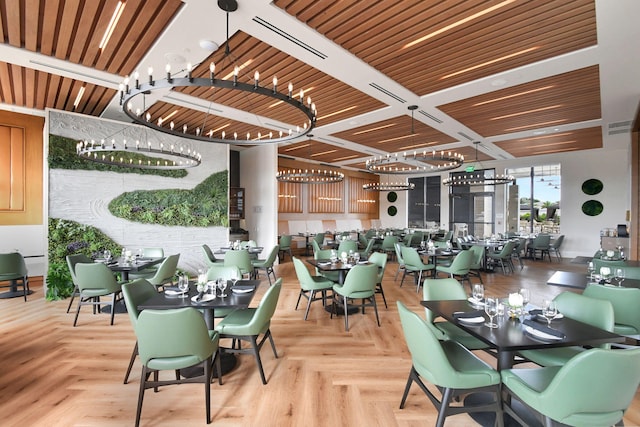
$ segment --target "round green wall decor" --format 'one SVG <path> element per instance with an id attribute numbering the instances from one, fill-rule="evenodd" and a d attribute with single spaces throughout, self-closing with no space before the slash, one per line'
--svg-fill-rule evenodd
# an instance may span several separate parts
<path id="1" fill-rule="evenodd" d="M 397 199 L 397 193 L 393 191 L 392 191 L 387 194 L 387 200 L 392 203 L 396 201 Z"/>
<path id="2" fill-rule="evenodd" d="M 600 193 L 603 189 L 603 182 L 597 179 L 588 179 L 583 182 L 582 186 L 582 190 L 585 194 L 590 195 L 595 195 Z"/>
<path id="3" fill-rule="evenodd" d="M 596 200 L 589 200 L 585 202 L 584 202 L 582 206 L 582 211 L 585 215 L 592 216 L 596 216 L 602 213 L 603 211 L 603 204 L 600 202 Z"/>
<path id="4" fill-rule="evenodd" d="M 391 216 L 395 216 L 397 213 L 397 208 L 394 206 L 389 206 L 387 210 L 388 215 Z"/>

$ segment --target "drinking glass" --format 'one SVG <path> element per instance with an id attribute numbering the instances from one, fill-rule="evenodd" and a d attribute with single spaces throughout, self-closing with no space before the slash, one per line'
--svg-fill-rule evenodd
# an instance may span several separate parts
<path id="1" fill-rule="evenodd" d="M 221 294 L 220 296 L 224 298 L 225 297 L 227 297 L 226 291 L 227 285 L 227 280 L 223 279 L 220 283 Z M 232 277 L 231 279 L 233 283 L 234 286 L 238 278 L 236 278 Z"/>
<path id="2" fill-rule="evenodd" d="M 112 257 L 111 251 L 107 249 L 108 250 L 104 250 L 104 257 L 107 262 L 109 262 L 111 259 L 111 255 Z"/>
<path id="3" fill-rule="evenodd" d="M 555 301 L 547 299 L 546 298 L 543 302 L 542 314 L 546 318 L 548 325 L 548 327 L 551 327 L 551 321 L 555 318 L 558 313 Z"/>
<path id="4" fill-rule="evenodd" d="M 484 297 L 484 288 L 482 284 L 474 284 L 473 287 L 472 291 L 472 295 L 473 299 L 477 302 L 481 302 Z"/>
<path id="5" fill-rule="evenodd" d="M 498 310 L 498 299 L 496 298 L 487 297 L 485 300 L 485 312 L 489 317 L 489 322 L 484 325 L 490 328 L 496 328 L 499 326 L 493 320 L 497 314 Z"/>
<path id="6" fill-rule="evenodd" d="M 181 292 L 181 298 L 183 298 L 187 297 L 188 292 L 189 284 L 188 278 L 182 275 L 178 277 L 178 288 Z"/>
<path id="7" fill-rule="evenodd" d="M 355 252 L 353 256 L 356 263 L 358 263 L 360 259 L 360 254 L 359 252 Z"/>
<path id="8" fill-rule="evenodd" d="M 623 268 L 616 268 L 615 272 L 615 276 L 617 280 L 618 284 L 618 286 L 622 286 L 622 284 L 625 278 L 625 269 Z"/>
<path id="9" fill-rule="evenodd" d="M 587 271 L 589 275 L 589 278 L 592 282 L 593 278 L 593 275 L 595 271 L 595 268 L 593 262 L 590 261 L 588 264 L 587 269 Z"/>
<path id="10" fill-rule="evenodd" d="M 522 297 L 523 301 L 523 309 L 525 309 L 530 300 L 530 290 L 526 288 L 521 288 L 519 292 Z"/>

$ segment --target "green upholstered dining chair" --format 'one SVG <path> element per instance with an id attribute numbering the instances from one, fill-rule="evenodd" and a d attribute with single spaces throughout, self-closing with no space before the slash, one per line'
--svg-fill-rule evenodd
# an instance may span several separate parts
<path id="1" fill-rule="evenodd" d="M 125 303 L 132 325 L 135 331 L 138 318 L 141 311 L 138 306 L 152 297 L 158 292 L 156 287 L 145 279 L 141 278 L 122 285 L 122 292 Z M 131 355 L 129 364 L 124 377 L 124 384 L 127 384 L 129 376 L 133 366 L 135 359 L 138 354 L 138 343 L 137 340 Z"/>
<path id="2" fill-rule="evenodd" d="M 549 248 L 549 252 L 555 254 L 556 257 L 558 261 L 561 261 L 561 255 L 560 248 L 565 238 L 565 235 L 560 235 L 552 241 L 550 244 Z"/>
<path id="3" fill-rule="evenodd" d="M 498 425 L 502 426 L 501 379 L 500 374 L 460 344 L 451 340 L 442 341 L 438 340 L 426 323 L 415 313 L 410 311 L 402 302 L 398 301 L 397 305 L 406 343 L 411 354 L 412 365 L 399 408 L 403 409 L 412 384 L 416 382 L 427 396 L 438 411 L 438 415 L 435 426 L 443 426 L 447 416 L 463 413 L 478 412 L 495 412 Z M 453 400 L 461 395 L 474 392 L 489 392 L 494 395 L 490 402 L 476 405 L 452 406 Z M 442 394 L 440 399 L 424 384 L 423 379 L 437 387 Z"/>
<path id="4" fill-rule="evenodd" d="M 385 235 L 382 242 L 380 248 L 381 251 L 386 253 L 391 257 L 395 256 L 395 244 L 399 242 L 398 236 L 394 235 Z"/>
<path id="5" fill-rule="evenodd" d="M 324 244 L 325 236 L 325 232 L 319 232 L 315 234 L 315 235 L 311 240 L 310 244 L 308 245 L 313 247 L 313 241 L 317 244 L 319 248 L 322 248 Z"/>
<path id="6" fill-rule="evenodd" d="M 424 264 L 420 256 L 415 248 L 403 247 L 401 249 L 402 256 L 405 266 L 403 274 L 403 279 L 401 282 L 401 287 L 405 275 L 409 274 L 414 276 L 416 287 L 416 292 L 418 292 L 421 285 L 424 272 L 435 271 L 435 264 Z"/>
<path id="7" fill-rule="evenodd" d="M 512 258 L 513 249 L 517 243 L 516 241 L 508 241 L 503 245 L 502 249 L 496 252 L 491 252 L 488 254 L 488 258 L 494 261 L 499 263 L 502 269 L 503 274 L 506 274 L 506 268 L 507 266 L 511 273 L 514 273 L 514 268 Z"/>
<path id="8" fill-rule="evenodd" d="M 11 282 L 10 286 L 15 287 L 22 286 L 23 290 L 23 294 L 25 302 L 27 301 L 27 296 L 29 293 L 28 273 L 24 258 L 20 253 L 16 252 L 6 253 L 0 254 L 0 283 L 5 282 Z"/>
<path id="9" fill-rule="evenodd" d="M 635 395 L 640 381 L 640 348 L 610 350 L 594 348 L 585 351 L 568 360 L 563 366 L 525 369 L 508 369 L 501 371 L 503 390 L 507 396 L 503 409 L 521 424 L 526 425 L 508 403 L 515 399 L 532 409 L 546 427 L 559 424 L 580 427 L 594 427 L 620 425 L 625 412 Z"/>
<path id="10" fill-rule="evenodd" d="M 614 313 L 612 305 L 609 301 L 588 297 L 583 295 L 570 292 L 563 292 L 556 296 L 554 300 L 559 313 L 566 317 L 594 326 L 607 331 L 613 332 L 614 326 Z M 562 347 L 539 350 L 524 350 L 519 352 L 520 356 L 541 366 L 561 366 L 566 363 L 569 359 L 586 350 L 580 346 L 571 346 L 569 347 Z M 610 344 L 603 344 L 601 348 L 609 348 Z"/>
<path id="11" fill-rule="evenodd" d="M 221 385 L 221 370 L 219 360 L 219 334 L 215 331 L 208 331 L 204 318 L 196 309 L 189 307 L 175 309 L 161 310 L 146 309 L 142 311 L 138 317 L 135 329 L 138 342 L 139 356 L 142 364 L 141 381 L 136 414 L 136 427 L 139 425 L 145 389 L 153 388 L 157 391 L 158 387 L 186 383 L 204 383 L 205 395 L 206 421 L 208 425 L 211 421 L 210 406 L 210 388 L 213 364 L 217 366 L 218 379 Z M 179 378 L 179 371 L 196 365 L 203 363 L 204 371 L 203 375 L 195 377 Z M 160 381 L 157 373 L 162 370 L 176 370 L 176 379 Z M 153 372 L 153 380 L 148 380 Z"/>
<path id="12" fill-rule="evenodd" d="M 376 289 L 376 293 L 381 294 L 386 309 L 388 307 L 382 283 L 384 275 L 386 268 L 388 256 L 386 253 L 374 252 L 369 256 L 368 261 L 378 267 Z"/>
<path id="13" fill-rule="evenodd" d="M 203 243 L 202 247 L 204 255 L 206 266 L 210 267 L 214 265 L 219 265 L 223 264 L 224 260 L 216 258 L 213 252 L 209 246 Z"/>
<path id="14" fill-rule="evenodd" d="M 300 286 L 300 292 L 296 303 L 295 310 L 297 310 L 300 300 L 303 296 L 308 300 L 304 318 L 306 322 L 312 302 L 322 300 L 324 306 L 326 304 L 327 291 L 332 290 L 334 282 L 322 276 L 317 275 L 313 277 L 306 266 L 299 258 L 292 257 L 295 270 Z M 315 296 L 318 292 L 322 293 L 320 297 Z"/>
<path id="15" fill-rule="evenodd" d="M 626 261 L 622 260 L 603 260 L 599 258 L 593 258 L 591 262 L 593 263 L 594 269 L 596 273 L 599 273 L 602 267 L 609 267 L 612 273 L 614 272 L 616 267 L 623 267 L 627 266 Z"/>
<path id="16" fill-rule="evenodd" d="M 69 313 L 71 307 L 75 297 L 79 295 L 79 289 L 75 273 L 75 268 L 76 264 L 81 263 L 91 263 L 93 262 L 87 255 L 80 253 L 77 254 L 67 255 L 66 260 L 74 286 L 74 290 L 71 296 L 70 301 L 67 308 L 67 313 Z"/>
<path id="17" fill-rule="evenodd" d="M 288 253 L 290 257 L 293 257 L 292 250 L 292 235 L 282 235 L 279 240 L 278 244 L 279 248 L 279 253 L 278 255 L 280 263 L 284 261 L 284 253 Z"/>
<path id="18" fill-rule="evenodd" d="M 321 250 L 321 246 L 314 240 L 312 240 L 310 244 L 311 244 L 312 249 L 312 253 L 314 254 L 318 251 Z"/>
<path id="19" fill-rule="evenodd" d="M 589 297 L 609 301 L 613 307 L 614 317 L 614 323 L 613 332 L 622 335 L 636 335 L 640 334 L 640 289 L 636 288 L 630 288 L 606 286 L 591 284 L 584 290 L 583 295 Z"/>
<path id="20" fill-rule="evenodd" d="M 76 278 L 78 283 L 79 291 L 78 303 L 73 325 L 76 326 L 80 310 L 83 305 L 91 305 L 95 315 L 96 309 L 103 305 L 111 304 L 111 317 L 110 324 L 113 325 L 114 321 L 115 309 L 116 303 L 121 300 L 121 284 L 118 283 L 112 271 L 104 263 L 77 263 L 75 267 Z M 100 300 L 100 297 L 112 295 L 111 303 Z"/>
<path id="21" fill-rule="evenodd" d="M 482 276 L 481 272 L 484 267 L 485 248 L 481 246 L 477 245 L 471 245 L 468 250 L 473 253 L 472 261 L 470 266 L 469 275 L 479 278 L 480 283 L 483 283 Z"/>
<path id="22" fill-rule="evenodd" d="M 361 259 L 365 259 L 369 257 L 372 254 L 375 241 L 376 240 L 372 239 L 368 241 L 367 245 L 363 250 L 359 252 L 360 256 Z"/>
<path id="23" fill-rule="evenodd" d="M 449 266 L 443 265 L 436 265 L 435 269 L 436 271 L 436 278 L 438 273 L 444 273 L 452 278 L 458 278 L 461 282 L 467 280 L 471 286 L 471 282 L 469 276 L 471 264 L 473 260 L 474 255 L 475 254 L 468 250 L 461 250 L 454 258 Z"/>
<path id="24" fill-rule="evenodd" d="M 513 249 L 512 256 L 512 258 L 516 258 L 518 261 L 521 269 L 524 268 L 524 264 L 522 259 L 522 255 L 525 249 L 527 240 L 524 238 L 517 238 L 516 240 L 515 238 L 516 244 Z"/>
<path id="25" fill-rule="evenodd" d="M 401 270 L 402 270 L 404 274 L 405 265 L 404 261 L 402 257 L 402 248 L 404 245 L 400 243 L 395 243 L 395 248 L 396 258 L 398 265 L 395 276 L 394 277 L 394 281 L 396 281 L 397 277 Z M 401 285 L 405 275 L 403 274 Z"/>
<path id="26" fill-rule="evenodd" d="M 364 249 L 368 247 L 370 239 L 366 239 L 365 233 L 360 232 L 362 233 L 358 233 L 358 239 L 359 247 L 360 249 Z"/>
<path id="27" fill-rule="evenodd" d="M 143 269 L 137 272 L 129 272 L 128 278 L 131 280 L 142 278 L 148 279 L 152 277 L 157 273 L 159 266 L 156 264 Z M 150 258 L 164 258 L 164 252 L 163 248 L 155 247 L 142 248 L 142 256 Z"/>
<path id="28" fill-rule="evenodd" d="M 270 328 L 271 319 L 276 309 L 282 285 L 282 278 L 278 278 L 274 284 L 268 288 L 259 304 L 257 308 L 252 308 L 237 310 L 225 317 L 215 328 L 220 334 L 220 339 L 227 338 L 233 339 L 231 348 L 223 347 L 222 351 L 226 353 L 252 353 L 255 358 L 263 384 L 267 384 L 260 355 L 260 351 L 265 341 L 269 339 L 275 358 L 278 358 L 277 353 Z M 246 341 L 251 344 L 251 348 L 243 349 L 239 341 Z M 258 339 L 261 334 L 263 336 L 258 343 Z"/>
<path id="29" fill-rule="evenodd" d="M 338 246 L 337 252 L 339 257 L 342 252 L 346 252 L 348 254 L 352 252 L 356 252 L 358 248 L 357 246 L 357 242 L 353 240 L 347 239 L 343 240 L 341 240 Z"/>
<path id="30" fill-rule="evenodd" d="M 541 233 L 536 236 L 527 247 L 527 251 L 529 256 L 533 259 L 537 259 L 538 251 L 540 254 L 541 260 L 544 260 L 545 254 L 548 256 L 550 263 L 551 261 L 550 252 L 549 252 L 551 237 L 549 234 L 543 234 Z"/>
<path id="31" fill-rule="evenodd" d="M 274 264 L 276 260 L 279 250 L 279 246 L 275 244 L 265 259 L 250 260 L 253 268 L 253 277 L 258 278 L 260 270 L 264 270 L 267 277 L 270 285 L 272 284 L 271 279 L 272 275 L 275 282 L 277 279 L 274 268 Z"/>
<path id="32" fill-rule="evenodd" d="M 429 309 L 425 308 L 426 323 L 436 337 L 441 340 L 450 340 L 458 342 L 467 348 L 472 350 L 488 348 L 487 344 L 467 333 L 454 324 L 450 322 L 440 319 Z M 425 279 L 423 289 L 423 300 L 428 301 L 457 300 L 463 300 L 468 298 L 461 283 L 454 278 L 442 278 L 440 279 Z"/>
<path id="33" fill-rule="evenodd" d="M 239 268 L 235 265 L 225 266 L 219 262 L 217 265 L 214 265 L 208 268 L 207 273 L 207 281 L 214 281 L 221 278 L 227 280 L 231 280 L 235 277 L 236 278 L 242 277 L 242 275 Z M 235 308 L 227 308 L 223 307 L 221 308 L 215 308 L 214 313 L 214 318 L 223 318 L 232 312 L 236 310 Z"/>
<path id="34" fill-rule="evenodd" d="M 164 285 L 173 283 L 173 280 L 176 274 L 178 264 L 179 260 L 180 254 L 174 254 L 165 258 L 160 264 L 156 273 L 151 277 L 147 279 L 152 284 L 159 288 L 164 286 Z"/>
<path id="35" fill-rule="evenodd" d="M 253 267 L 249 253 L 247 250 L 231 250 L 226 252 L 223 265 L 228 266 L 236 266 L 240 269 L 242 276 L 251 277 L 253 274 Z"/>
<path id="36" fill-rule="evenodd" d="M 373 264 L 366 265 L 357 265 L 351 268 L 346 277 L 343 285 L 338 284 L 334 284 L 333 289 L 333 297 L 331 318 L 336 311 L 338 305 L 342 305 L 344 309 L 345 331 L 349 331 L 348 314 L 348 305 L 360 307 L 364 315 L 365 307 L 373 307 L 374 309 L 378 326 L 380 326 L 379 318 L 375 296 L 376 285 L 378 278 L 378 266 Z"/>
<path id="37" fill-rule="evenodd" d="M 336 271 L 321 271 L 316 268 L 316 275 L 321 276 L 335 283 L 339 283 L 339 279 L 340 273 Z M 314 253 L 314 260 L 326 260 L 330 259 L 332 253 L 332 249 L 324 249 L 318 251 Z"/>

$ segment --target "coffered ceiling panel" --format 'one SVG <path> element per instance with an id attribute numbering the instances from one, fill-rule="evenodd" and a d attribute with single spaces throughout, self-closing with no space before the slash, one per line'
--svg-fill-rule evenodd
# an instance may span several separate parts
<path id="1" fill-rule="evenodd" d="M 601 127 L 592 127 L 583 129 L 555 133 L 547 135 L 543 135 L 496 142 L 497 146 L 509 153 L 515 157 L 522 157 L 572 151 L 602 148 L 602 134 Z"/>
<path id="2" fill-rule="evenodd" d="M 319 162 L 329 163 L 343 162 L 367 156 L 365 154 L 344 148 L 335 145 L 319 142 L 311 139 L 304 142 L 280 146 L 278 152 L 281 155 L 298 157 Z"/>
<path id="3" fill-rule="evenodd" d="M 601 118 L 599 73 L 597 65 L 590 67 L 481 95 L 438 107 L 444 112 L 485 137 L 545 127 L 562 125 Z"/>

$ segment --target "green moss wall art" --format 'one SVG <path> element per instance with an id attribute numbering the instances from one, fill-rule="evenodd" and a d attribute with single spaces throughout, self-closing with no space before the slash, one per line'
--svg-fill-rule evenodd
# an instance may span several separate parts
<path id="1" fill-rule="evenodd" d="M 584 202 L 582 206 L 582 212 L 586 215 L 591 216 L 595 216 L 600 215 L 603 211 L 604 208 L 602 203 L 596 200 L 589 200 L 585 202 Z"/>

